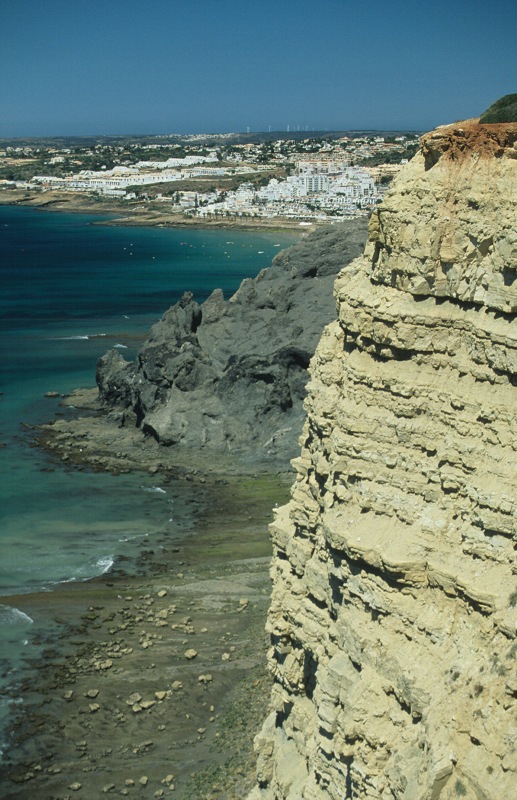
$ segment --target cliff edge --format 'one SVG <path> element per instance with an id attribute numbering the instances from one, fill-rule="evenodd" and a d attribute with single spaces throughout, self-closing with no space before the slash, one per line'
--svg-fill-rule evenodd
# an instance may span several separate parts
<path id="1" fill-rule="evenodd" d="M 517 564 L 514 553 L 517 534 L 517 324 L 517 124 L 482 125 L 472 120 L 440 128 L 422 138 L 420 151 L 399 176 L 370 221 L 366 252 L 341 272 L 334 286 L 339 318 L 326 327 L 311 364 L 301 454 L 294 462 L 297 474 L 290 503 L 278 511 L 273 526 L 273 593 L 267 626 L 272 637 L 268 663 L 275 680 L 270 713 L 257 739 L 258 781 L 249 800 L 347 800 L 351 798 L 449 800 L 460 797 L 495 800 L 514 796 L 517 779 Z"/>

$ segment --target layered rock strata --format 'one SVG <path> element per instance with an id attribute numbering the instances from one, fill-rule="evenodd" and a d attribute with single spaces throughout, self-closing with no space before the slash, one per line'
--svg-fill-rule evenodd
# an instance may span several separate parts
<path id="1" fill-rule="evenodd" d="M 275 679 L 271 711 L 257 740 L 258 783 L 249 800 L 347 800 L 353 798 L 444 800 L 461 797 L 495 800 L 514 796 L 517 783 L 517 564 L 514 551 L 517 534 L 517 322 L 517 125 L 481 125 L 471 122 L 441 128 L 422 138 L 421 150 L 400 175 L 371 220 L 365 254 L 342 271 L 334 287 L 339 318 L 325 329 L 311 366 L 301 454 L 294 462 L 297 473 L 290 503 L 278 511 L 273 526 L 273 592 L 268 624 L 272 642 L 268 663 Z"/>
<path id="2" fill-rule="evenodd" d="M 179 464 L 196 454 L 206 453 L 217 459 L 237 459 L 242 463 L 286 465 L 297 449 L 297 442 L 304 420 L 303 402 L 308 375 L 307 368 L 324 327 L 335 314 L 332 285 L 339 270 L 362 252 L 367 233 L 364 218 L 320 229 L 278 254 L 270 268 L 264 270 L 254 279 L 245 279 L 236 293 L 227 301 L 219 288 L 201 305 L 188 293 L 153 327 L 134 364 L 125 361 L 116 350 L 109 351 L 99 362 L 97 372 L 100 401 L 104 409 L 122 412 L 116 423 L 128 428 L 138 428 L 145 436 L 154 438 Z"/>

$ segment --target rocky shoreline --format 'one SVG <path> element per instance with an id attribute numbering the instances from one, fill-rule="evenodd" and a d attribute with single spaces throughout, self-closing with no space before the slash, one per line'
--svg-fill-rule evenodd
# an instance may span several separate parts
<path id="1" fill-rule="evenodd" d="M 56 463 L 64 463 L 69 467 L 82 470 L 87 469 L 115 474 L 122 474 L 137 470 L 157 474 L 165 471 L 168 476 L 204 484 L 208 475 L 223 474 L 235 477 L 246 472 L 241 462 L 222 455 L 198 451 L 182 452 L 180 461 L 175 450 L 161 445 L 151 436 L 144 436 L 138 427 L 124 424 L 124 414 L 119 411 L 109 411 L 100 404 L 97 388 L 77 390 L 60 400 L 61 413 L 52 422 L 34 429 L 33 446 L 44 448 Z M 254 463 L 253 474 L 271 474 L 271 468 L 262 463 Z"/>
<path id="2" fill-rule="evenodd" d="M 270 596 L 268 527 L 274 506 L 285 502 L 291 480 L 285 473 L 303 423 L 304 372 L 326 322 L 335 315 L 332 287 L 336 273 L 363 248 L 366 221 L 320 231 L 279 256 L 275 270 L 266 270 L 253 281 L 246 281 L 229 302 L 216 292 L 200 308 L 205 324 L 187 330 L 185 318 L 199 314 L 188 299 L 177 304 L 152 331 L 147 350 L 138 358 L 153 364 L 153 380 L 160 386 L 174 373 L 174 388 L 185 393 L 185 430 L 197 434 L 216 419 L 225 436 L 173 445 L 170 435 L 152 435 L 150 414 L 146 426 L 140 426 L 134 409 L 109 392 L 118 385 L 120 363 L 110 364 L 97 377 L 101 390 L 81 390 L 63 400 L 63 417 L 37 431 L 35 446 L 43 446 L 60 467 L 121 473 L 141 469 L 156 475 L 161 484 L 180 479 L 189 482 L 198 512 L 194 526 L 172 543 L 161 535 L 143 544 L 136 564 L 118 563 L 109 574 L 83 584 L 61 586 L 54 592 L 5 599 L 36 620 L 42 615 L 56 620 L 57 632 L 45 645 L 37 679 L 23 685 L 23 701 L 12 729 L 12 746 L 0 785 L 4 800 L 55 800 L 116 794 L 141 798 L 166 796 L 171 792 L 182 800 L 243 798 L 255 783 L 252 743 L 269 702 L 270 684 L 265 667 L 265 618 Z M 207 398 L 216 403 L 206 419 Z M 168 372 L 161 373 L 160 361 L 166 362 Z"/>
<path id="3" fill-rule="evenodd" d="M 169 796 L 190 800 L 205 798 L 242 798 L 254 781 L 253 737 L 258 730 L 271 687 L 265 668 L 266 640 L 263 627 L 271 589 L 268 574 L 270 550 L 267 529 L 272 507 L 287 497 L 287 478 L 264 476 L 260 478 L 205 479 L 194 487 L 193 497 L 199 496 L 199 514 L 191 529 L 171 543 L 165 535 L 142 542 L 140 555 L 134 564 L 116 564 L 108 574 L 82 584 L 66 584 L 49 593 L 4 598 L 36 620 L 51 617 L 55 622 L 57 634 L 44 644 L 36 679 L 22 681 L 21 698 L 11 730 L 12 744 L 0 780 L 3 800 L 66 798 L 99 797 L 105 793 L 142 798 Z M 160 482 L 177 479 L 169 475 L 160 475 Z M 208 515 L 200 509 L 210 507 Z"/>
<path id="4" fill-rule="evenodd" d="M 134 362 L 125 361 L 118 350 L 111 349 L 98 361 L 96 378 L 98 390 L 80 391 L 65 400 L 66 406 L 86 409 L 89 416 L 66 416 L 43 428 L 38 442 L 72 463 L 87 463 L 96 468 L 124 471 L 141 462 L 146 468 L 185 471 L 227 472 L 284 470 L 295 455 L 304 419 L 303 405 L 308 366 L 324 327 L 335 315 L 333 283 L 340 270 L 362 251 L 366 234 L 366 220 L 323 228 L 277 254 L 270 268 L 262 270 L 256 278 L 244 280 L 234 295 L 227 300 L 217 288 L 204 303 L 198 304 L 188 291 L 151 329 Z"/>

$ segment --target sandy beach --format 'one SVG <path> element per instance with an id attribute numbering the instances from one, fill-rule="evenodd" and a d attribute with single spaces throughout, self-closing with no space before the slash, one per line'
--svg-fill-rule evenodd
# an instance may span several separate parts
<path id="1" fill-rule="evenodd" d="M 35 683 L 23 682 L 12 733 L 12 746 L 0 783 L 3 800 L 99 797 L 105 793 L 140 798 L 169 796 L 181 798 L 242 798 L 253 781 L 252 741 L 264 716 L 270 689 L 264 661 L 268 642 L 263 628 L 270 592 L 268 573 L 270 548 L 267 531 L 273 506 L 287 498 L 287 480 L 278 476 L 203 480 L 196 488 L 210 504 L 210 515 L 195 519 L 192 529 L 171 544 L 165 538 L 142 543 L 140 555 L 134 564 L 116 563 L 110 573 L 85 583 L 61 585 L 54 592 L 3 598 L 35 619 L 52 617 L 56 631 L 44 645 Z"/>

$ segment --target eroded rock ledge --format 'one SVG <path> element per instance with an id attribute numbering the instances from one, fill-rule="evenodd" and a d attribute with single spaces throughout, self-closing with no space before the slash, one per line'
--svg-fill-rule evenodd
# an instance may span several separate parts
<path id="1" fill-rule="evenodd" d="M 372 218 L 365 254 L 342 271 L 334 287 L 339 318 L 326 328 L 311 365 L 301 454 L 294 462 L 297 473 L 290 503 L 279 510 L 272 526 L 274 587 L 268 624 L 272 642 L 268 661 L 275 680 L 271 711 L 257 740 L 258 783 L 249 800 L 347 800 L 353 798 L 444 800 L 461 797 L 495 800 L 512 796 L 516 786 L 517 604 L 517 503 L 515 499 L 517 432 L 517 192 L 516 125 L 481 126 L 473 121 L 439 129 L 423 138 L 421 151 L 403 171 Z"/>

